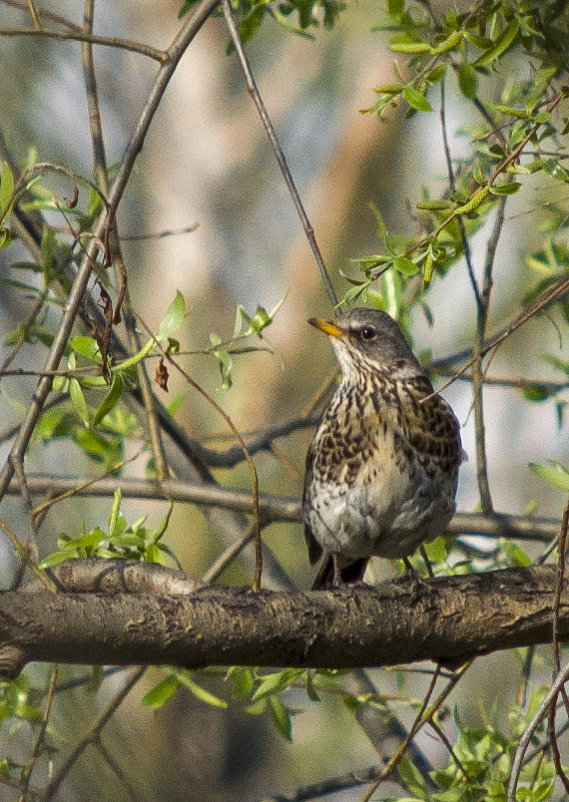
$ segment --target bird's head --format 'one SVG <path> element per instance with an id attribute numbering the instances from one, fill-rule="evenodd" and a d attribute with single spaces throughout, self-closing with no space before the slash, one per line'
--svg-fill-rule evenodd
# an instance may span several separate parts
<path id="1" fill-rule="evenodd" d="M 309 319 L 309 323 L 329 336 L 341 368 L 345 380 L 357 381 L 362 373 L 387 372 L 401 378 L 423 375 L 423 371 L 403 335 L 397 323 L 385 312 L 369 308 L 356 308 L 337 316 L 333 321 L 320 318 Z"/>

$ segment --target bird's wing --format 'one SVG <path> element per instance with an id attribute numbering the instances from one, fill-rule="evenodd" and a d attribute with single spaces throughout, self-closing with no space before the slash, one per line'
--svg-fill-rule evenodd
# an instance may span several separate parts
<path id="1" fill-rule="evenodd" d="M 418 377 L 405 384 L 400 394 L 400 398 L 405 408 L 405 441 L 417 454 L 428 456 L 436 466 L 444 470 L 451 470 L 458 467 L 463 457 L 460 435 L 460 425 L 450 407 L 439 395 L 435 395 L 429 380 L 425 377 Z"/>
<path id="2" fill-rule="evenodd" d="M 317 562 L 323 553 L 323 549 L 315 538 L 308 524 L 305 521 L 304 532 L 308 553 L 309 559 L 311 565 Z M 302 503 L 303 512 L 305 510 L 307 490 L 312 478 L 312 466 L 314 458 L 312 443 L 308 450 L 306 458 L 305 478 Z"/>

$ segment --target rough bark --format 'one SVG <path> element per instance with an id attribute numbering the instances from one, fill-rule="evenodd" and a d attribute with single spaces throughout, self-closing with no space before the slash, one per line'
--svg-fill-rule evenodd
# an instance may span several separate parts
<path id="1" fill-rule="evenodd" d="M 114 585 L 108 563 L 102 567 L 106 585 L 98 577 L 90 583 L 70 578 L 68 563 L 51 573 L 65 592 L 51 593 L 35 583 L 26 591 L 0 593 L 0 676 L 13 677 L 30 661 L 94 664 L 170 664 L 192 668 L 239 664 L 264 666 L 351 667 L 401 664 L 421 660 L 439 660 L 454 664 L 492 651 L 551 641 L 556 569 L 551 566 L 501 570 L 486 573 L 419 581 L 406 578 L 374 587 L 367 586 L 309 593 L 253 592 L 248 588 L 215 586 L 197 587 L 172 571 L 172 586 L 165 571 L 157 571 L 157 581 L 124 580 L 133 565 L 112 560 L 118 579 Z M 562 639 L 569 633 L 569 582 L 565 585 L 560 608 L 559 634 Z M 74 572 L 94 571 L 93 566 L 76 561 Z M 83 592 L 88 584 L 99 592 Z M 149 576 L 157 569 L 147 566 Z"/>

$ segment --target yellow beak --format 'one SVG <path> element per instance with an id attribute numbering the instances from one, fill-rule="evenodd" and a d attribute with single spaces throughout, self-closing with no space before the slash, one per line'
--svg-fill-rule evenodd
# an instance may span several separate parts
<path id="1" fill-rule="evenodd" d="M 330 336 L 338 338 L 342 338 L 346 336 L 347 332 L 341 329 L 331 321 L 321 318 L 313 318 L 308 320 L 308 323 L 318 329 Z"/>

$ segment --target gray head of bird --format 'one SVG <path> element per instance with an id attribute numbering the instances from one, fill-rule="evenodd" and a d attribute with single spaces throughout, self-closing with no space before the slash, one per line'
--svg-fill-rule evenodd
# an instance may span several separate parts
<path id="1" fill-rule="evenodd" d="M 385 311 L 361 307 L 340 314 L 333 320 L 318 318 L 309 319 L 309 323 L 329 336 L 341 369 L 345 381 L 357 383 L 363 374 L 386 373 L 395 375 L 399 378 L 408 378 L 425 375 L 398 325 Z"/>

